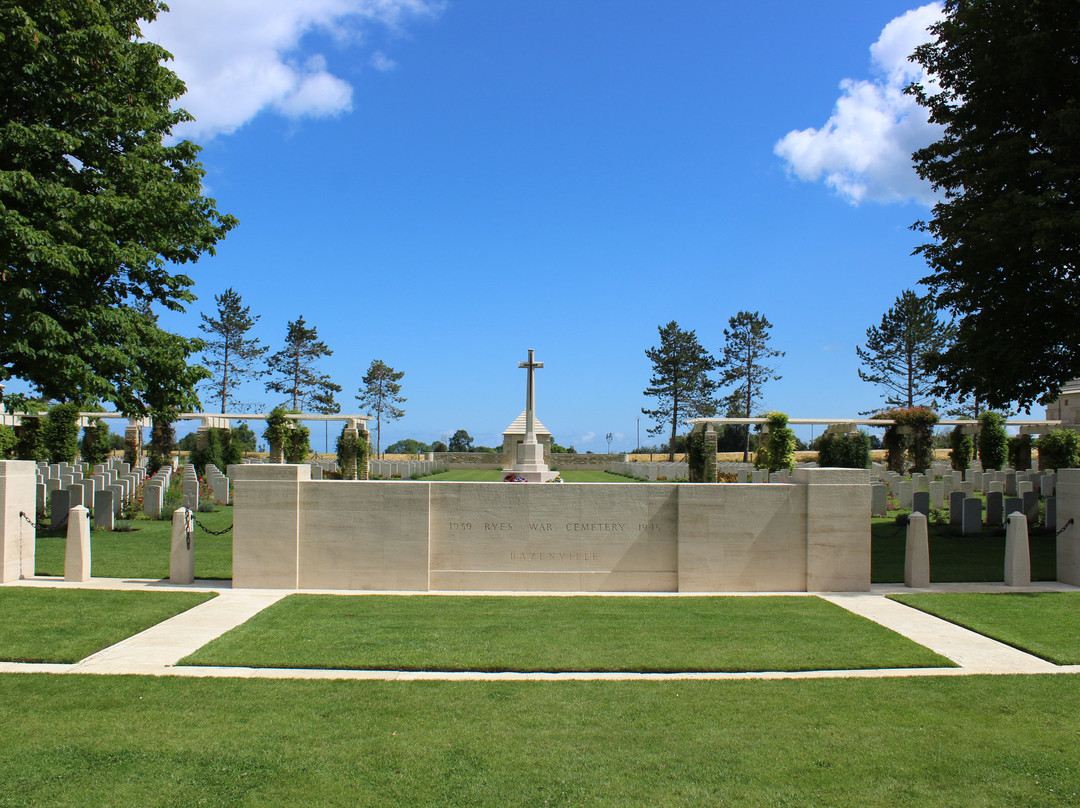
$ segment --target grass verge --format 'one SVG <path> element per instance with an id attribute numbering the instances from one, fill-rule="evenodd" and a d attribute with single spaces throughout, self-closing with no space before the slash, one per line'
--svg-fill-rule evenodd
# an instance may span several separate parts
<path id="1" fill-rule="evenodd" d="M 129 532 L 95 530 L 91 531 L 92 577 L 168 578 L 171 537 L 171 522 L 154 520 L 135 520 L 130 523 L 135 529 Z M 196 578 L 229 580 L 232 576 L 232 533 L 214 537 L 197 527 L 194 536 Z M 37 536 L 35 552 L 35 566 L 37 575 L 63 576 L 66 536 L 46 534 Z M 210 530 L 219 531 L 229 527 L 233 522 L 232 506 L 218 506 L 215 513 L 197 513 L 196 518 Z"/>
<path id="2" fill-rule="evenodd" d="M 501 481 L 507 472 L 496 470 L 449 470 L 421 479 L 421 481 L 428 481 L 495 482 Z M 635 483 L 640 481 L 598 470 L 567 470 L 558 472 L 565 482 L 606 482 Z"/>
<path id="3" fill-rule="evenodd" d="M 446 597 L 291 595 L 184 659 L 181 664 L 304 668 L 469 671 L 716 671 L 807 670 L 951 666 L 949 661 L 903 637 L 817 597 L 650 598 L 646 597 Z"/>
<path id="4" fill-rule="evenodd" d="M 0 591 L 0 660 L 20 662 L 72 663 L 214 597 L 214 593 L 193 593 L 79 590 L 52 588 L 2 587 Z"/>
<path id="5" fill-rule="evenodd" d="M 1010 808 L 1020 805 L 1072 806 L 1080 799 L 1080 766 L 1075 751 L 1080 711 L 1080 682 L 1075 675 L 800 681 L 515 683 L 271 681 L 18 674 L 0 677 L 0 768 L 5 776 L 0 805 L 281 806 L 285 805 L 540 806 L 555 804 L 603 806 L 846 806 L 904 808 L 955 805 Z"/>
<path id="6" fill-rule="evenodd" d="M 948 526 L 929 524 L 928 537 L 931 582 L 1002 582 L 1004 575 L 1005 535 L 1002 527 L 984 527 L 982 535 L 965 537 L 954 536 Z M 906 527 L 897 525 L 894 519 L 872 519 L 871 527 L 872 543 L 872 582 L 877 583 L 903 583 L 906 534 Z M 1029 537 L 1032 580 L 1056 580 L 1056 537 L 1048 533 L 1033 533 Z"/>
<path id="7" fill-rule="evenodd" d="M 895 595 L 891 598 L 1045 659 L 1057 664 L 1080 664 L 1080 592 L 1047 593 L 944 593 Z"/>

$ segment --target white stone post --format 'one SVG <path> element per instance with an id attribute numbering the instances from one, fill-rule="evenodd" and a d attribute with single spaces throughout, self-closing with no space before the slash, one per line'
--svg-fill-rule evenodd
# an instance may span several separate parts
<path id="1" fill-rule="evenodd" d="M 1030 567 L 1030 555 L 1027 517 L 1021 513 L 1013 513 L 1009 515 L 1007 524 L 1004 579 L 1006 586 L 1017 587 L 1029 586 L 1031 582 Z"/>
<path id="2" fill-rule="evenodd" d="M 91 548 L 89 510 L 85 507 L 80 505 L 69 509 L 67 529 L 64 570 L 64 580 L 70 582 L 85 582 L 91 579 Z"/>
<path id="3" fill-rule="evenodd" d="M 924 588 L 929 586 L 929 566 L 927 518 L 924 514 L 916 512 L 909 515 L 906 534 L 905 557 L 905 586 L 915 588 Z"/>
<path id="4" fill-rule="evenodd" d="M 7 582 L 32 577 L 35 572 L 35 551 L 36 531 L 33 523 L 36 518 L 36 464 L 32 461 L 5 461 L 0 461 L 0 581 Z"/>
<path id="5" fill-rule="evenodd" d="M 170 563 L 170 584 L 190 584 L 194 582 L 194 530 L 193 513 L 190 509 L 181 507 L 173 512 Z"/>

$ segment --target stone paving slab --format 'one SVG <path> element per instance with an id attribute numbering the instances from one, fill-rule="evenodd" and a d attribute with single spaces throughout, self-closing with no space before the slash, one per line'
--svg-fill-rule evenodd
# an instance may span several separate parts
<path id="1" fill-rule="evenodd" d="M 853 613 L 877 623 L 910 639 L 949 659 L 971 673 L 1043 673 L 1056 671 L 1059 666 L 1010 646 L 878 594 L 861 594 L 820 595 L 823 599 L 840 606 Z"/>
<path id="2" fill-rule="evenodd" d="M 72 666 L 70 673 L 127 673 L 149 671 L 175 665 L 181 659 L 227 631 L 241 624 L 284 596 L 288 592 L 230 591 L 194 607 L 85 658 Z"/>

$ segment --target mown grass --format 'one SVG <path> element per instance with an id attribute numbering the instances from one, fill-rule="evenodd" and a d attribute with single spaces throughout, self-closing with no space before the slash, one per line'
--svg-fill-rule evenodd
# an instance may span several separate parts
<path id="1" fill-rule="evenodd" d="M 637 597 L 355 596 L 291 595 L 184 659 L 181 664 L 268 667 L 461 671 L 726 671 L 805 670 L 946 666 L 953 664 L 910 640 L 816 597 L 661 598 Z"/>
<path id="2" fill-rule="evenodd" d="M 0 587 L 0 660 L 19 662 L 72 663 L 214 597 L 212 593 L 111 591 L 18 587 Z"/>
<path id="3" fill-rule="evenodd" d="M 896 600 L 1058 664 L 1080 664 L 1080 592 L 1049 593 L 929 593 L 906 594 L 891 596 Z"/>
<path id="4" fill-rule="evenodd" d="M 949 526 L 930 523 L 928 527 L 930 582 L 1001 582 L 1004 578 L 1005 536 L 1003 527 L 984 527 L 981 535 L 964 537 L 954 535 L 957 531 Z M 897 525 L 893 518 L 878 518 L 871 521 L 872 541 L 872 582 L 877 583 L 903 583 L 906 536 L 906 527 Z M 1056 537 L 1049 533 L 1033 531 L 1029 538 L 1032 580 L 1056 580 Z"/>
<path id="5" fill-rule="evenodd" d="M 503 806 L 588 805 L 857 807 L 1071 806 L 1080 801 L 1080 762 L 1075 750 L 1080 723 L 1080 680 L 1075 676 L 995 676 L 900 679 L 701 682 L 360 682 L 35 675 L 0 676 L 0 738 L 1 806 L 50 805 L 229 806 Z"/>
<path id="6" fill-rule="evenodd" d="M 168 578 L 171 540 L 171 522 L 154 520 L 133 520 L 130 524 L 135 529 L 129 532 L 97 530 L 91 532 L 92 577 Z M 232 576 L 232 546 L 231 533 L 215 537 L 197 527 L 194 536 L 196 578 L 229 580 Z M 38 575 L 63 576 L 66 535 L 39 531 L 36 543 L 35 567 Z M 231 526 L 233 518 L 231 506 L 218 506 L 215 513 L 196 513 L 197 520 L 211 530 L 219 531 Z"/>

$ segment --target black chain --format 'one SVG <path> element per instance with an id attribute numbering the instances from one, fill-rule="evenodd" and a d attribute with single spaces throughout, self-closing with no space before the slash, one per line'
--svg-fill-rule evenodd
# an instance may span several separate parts
<path id="1" fill-rule="evenodd" d="M 1055 535 L 1060 535 L 1075 522 L 1071 517 L 1057 532 Z"/>
<path id="2" fill-rule="evenodd" d="M 231 524 L 223 530 L 219 531 L 214 531 L 207 528 L 192 514 L 190 516 L 191 521 L 202 530 L 210 535 L 217 536 L 223 535 L 229 532 L 234 528 Z"/>
<path id="3" fill-rule="evenodd" d="M 37 524 L 33 521 L 26 515 L 25 511 L 20 511 L 20 516 L 33 528 L 37 531 Z"/>

